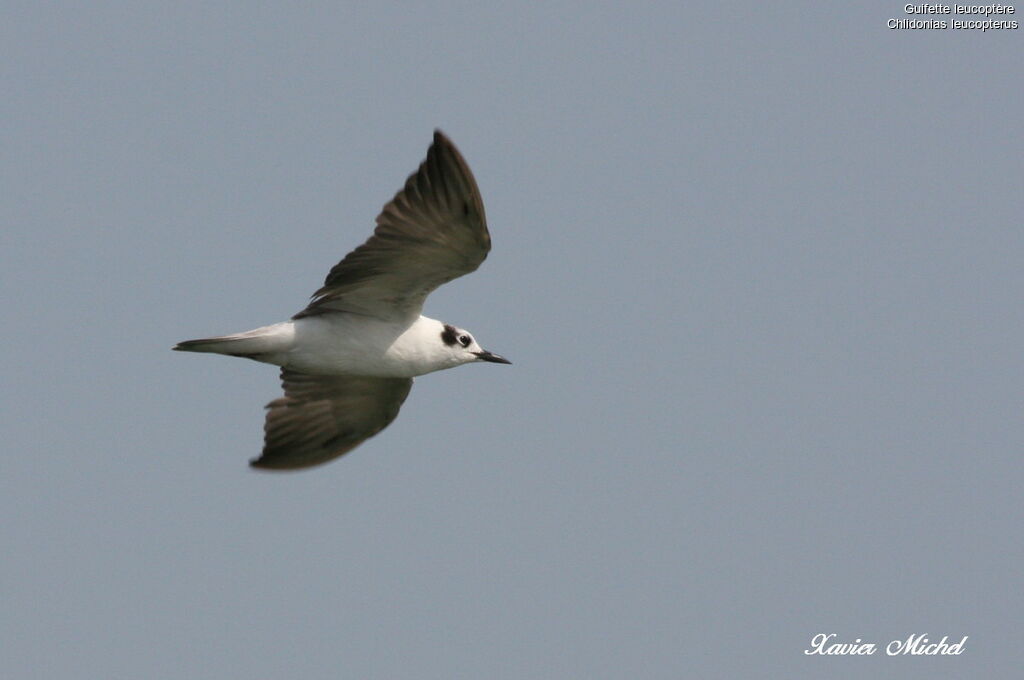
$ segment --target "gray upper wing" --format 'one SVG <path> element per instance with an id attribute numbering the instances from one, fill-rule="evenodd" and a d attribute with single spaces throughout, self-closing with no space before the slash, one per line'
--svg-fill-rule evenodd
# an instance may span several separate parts
<path id="1" fill-rule="evenodd" d="M 477 269 L 488 254 L 490 243 L 482 200 L 472 173 L 457 149 L 443 133 L 436 131 L 426 159 L 379 215 L 374 235 L 334 266 L 306 309 L 298 313 L 295 318 L 331 311 L 346 311 L 386 318 L 417 316 L 426 296 L 440 285 Z"/>
<path id="2" fill-rule="evenodd" d="M 265 424 L 264 448 L 260 457 L 251 461 L 252 467 L 277 470 L 298 469 L 322 464 L 346 453 L 382 430 L 394 420 L 412 385 L 411 378 L 377 378 L 357 376 L 328 376 L 310 375 L 283 369 L 281 375 L 285 396 L 269 403 Z"/>

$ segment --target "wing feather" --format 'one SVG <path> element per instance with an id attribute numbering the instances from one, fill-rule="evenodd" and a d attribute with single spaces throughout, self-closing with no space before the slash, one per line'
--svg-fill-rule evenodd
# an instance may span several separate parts
<path id="1" fill-rule="evenodd" d="M 411 388 L 412 380 L 407 378 L 377 378 L 358 376 L 322 376 L 305 374 L 283 369 L 280 373 L 285 395 L 269 403 L 265 424 L 264 448 L 260 457 L 250 462 L 253 467 L 276 470 L 300 469 L 325 463 L 348 452 L 389 425 L 397 415 Z"/>
<path id="2" fill-rule="evenodd" d="M 417 316 L 427 295 L 443 283 L 476 270 L 490 251 L 490 240 L 482 201 L 474 177 L 458 150 L 442 132 L 435 131 L 433 141 L 422 164 L 407 180 L 402 190 L 382 209 L 373 235 L 334 266 L 306 309 L 298 313 L 295 318 L 332 311 L 345 311 L 386 318 Z"/>

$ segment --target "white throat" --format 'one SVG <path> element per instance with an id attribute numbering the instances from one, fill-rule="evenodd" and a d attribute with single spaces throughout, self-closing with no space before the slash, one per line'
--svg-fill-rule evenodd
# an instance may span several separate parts
<path id="1" fill-rule="evenodd" d="M 440 321 L 420 315 L 404 332 L 399 335 L 387 350 L 386 357 L 390 362 L 394 362 L 395 369 L 403 372 L 403 376 L 395 377 L 412 377 L 449 368 L 472 361 L 472 357 L 468 357 L 449 346 L 441 339 L 446 325 Z"/>

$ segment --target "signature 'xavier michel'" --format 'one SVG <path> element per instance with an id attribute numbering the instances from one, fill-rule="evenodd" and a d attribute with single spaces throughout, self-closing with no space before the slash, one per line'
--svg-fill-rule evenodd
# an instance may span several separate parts
<path id="1" fill-rule="evenodd" d="M 413 377 L 471 362 L 511 363 L 502 357 L 482 349 L 469 332 L 420 314 L 425 298 L 438 286 L 477 269 L 491 249 L 483 205 L 474 177 L 456 147 L 438 130 L 425 160 L 378 216 L 374 235 L 333 267 L 307 307 L 287 321 L 237 334 L 181 342 L 173 349 L 239 356 L 280 366 L 284 396 L 267 404 L 263 454 L 250 462 L 253 467 L 279 470 L 303 468 L 325 463 L 351 450 L 392 423 L 410 390 Z"/>

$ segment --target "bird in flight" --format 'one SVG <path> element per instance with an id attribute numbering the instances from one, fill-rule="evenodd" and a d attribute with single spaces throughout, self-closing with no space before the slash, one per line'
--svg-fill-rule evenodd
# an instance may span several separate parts
<path id="1" fill-rule="evenodd" d="M 267 404 L 263 454 L 249 462 L 253 467 L 270 470 L 292 470 L 320 465 L 345 454 L 392 423 L 412 387 L 413 377 L 471 362 L 512 363 L 501 356 L 483 349 L 468 331 L 420 314 L 426 297 L 440 285 L 476 270 L 489 253 L 490 241 L 481 197 L 472 173 L 457 149 L 443 133 L 436 130 L 425 160 L 378 216 L 373 235 L 333 267 L 307 307 L 288 320 L 242 333 L 180 342 L 172 349 L 243 357 L 279 366 L 284 395 Z"/>

